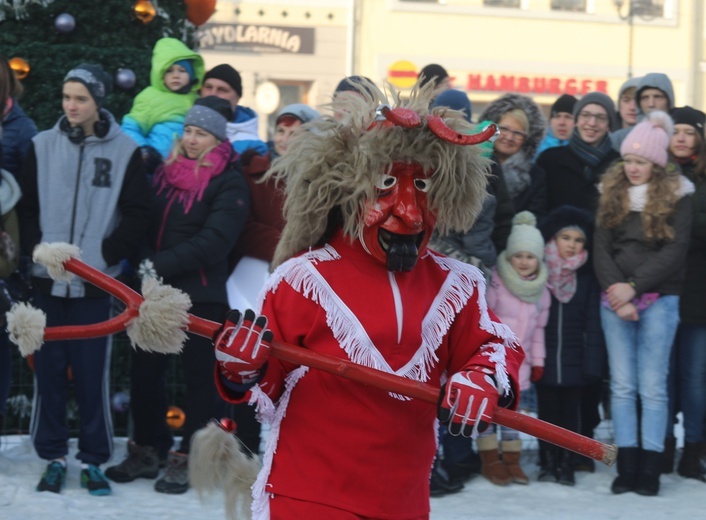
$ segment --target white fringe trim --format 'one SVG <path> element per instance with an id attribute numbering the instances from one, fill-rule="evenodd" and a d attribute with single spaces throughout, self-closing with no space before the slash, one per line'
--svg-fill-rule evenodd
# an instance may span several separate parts
<path id="1" fill-rule="evenodd" d="M 285 380 L 285 389 L 278 403 L 276 410 L 273 414 L 271 429 L 267 438 L 263 460 L 263 466 L 252 488 L 253 492 L 252 516 L 252 520 L 270 520 L 269 502 L 272 494 L 267 491 L 267 483 L 272 467 L 273 457 L 277 447 L 281 423 L 285 416 L 291 394 L 295 386 L 308 371 L 308 367 L 301 366 L 291 372 Z M 262 393 L 268 401 L 270 399 L 263 393 Z"/>
<path id="2" fill-rule="evenodd" d="M 481 346 L 482 355 L 488 356 L 490 361 L 495 364 L 495 373 L 496 379 L 505 396 L 511 392 L 510 382 L 506 367 L 506 349 L 511 348 L 516 350 L 519 345 L 519 341 L 514 333 L 507 325 L 491 320 L 488 311 L 487 303 L 485 298 L 486 286 L 485 279 L 481 271 L 473 266 L 448 257 L 439 256 L 430 253 L 430 255 L 443 270 L 451 271 L 450 277 L 454 275 L 458 276 L 458 284 L 462 287 L 470 287 L 475 286 L 479 292 L 478 303 L 480 318 L 479 322 L 481 329 L 503 340 L 503 344 L 491 343 Z"/>

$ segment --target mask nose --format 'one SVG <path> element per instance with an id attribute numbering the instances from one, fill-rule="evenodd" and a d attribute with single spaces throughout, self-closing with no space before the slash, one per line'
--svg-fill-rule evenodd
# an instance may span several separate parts
<path id="1" fill-rule="evenodd" d="M 409 228 L 414 231 L 420 230 L 423 223 L 423 216 L 416 199 L 416 191 L 412 178 L 404 178 L 401 183 L 399 194 L 399 198 L 393 209 L 393 214 L 401 220 Z"/>

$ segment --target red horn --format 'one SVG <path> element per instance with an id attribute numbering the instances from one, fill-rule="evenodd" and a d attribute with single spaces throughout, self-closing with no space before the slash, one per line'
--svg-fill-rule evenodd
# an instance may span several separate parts
<path id="1" fill-rule="evenodd" d="M 426 118 L 429 129 L 438 137 L 448 142 L 461 145 L 475 145 L 489 140 L 494 137 L 497 131 L 497 125 L 491 124 L 482 131 L 475 134 L 462 134 L 449 127 L 441 117 L 431 115 Z"/>
<path id="2" fill-rule="evenodd" d="M 422 122 L 418 113 L 410 109 L 400 107 L 392 109 L 389 106 L 385 105 L 380 108 L 380 111 L 387 120 L 398 126 L 406 128 L 412 128 L 421 126 Z"/>

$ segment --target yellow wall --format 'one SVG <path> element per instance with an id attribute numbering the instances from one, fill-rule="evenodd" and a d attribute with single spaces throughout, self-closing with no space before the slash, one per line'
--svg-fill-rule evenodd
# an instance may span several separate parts
<path id="1" fill-rule="evenodd" d="M 527 9 L 484 7 L 482 0 L 446 0 L 444 4 L 388 0 L 359 0 L 359 25 L 356 33 L 357 53 L 357 71 L 380 82 L 387 77 L 389 66 L 399 60 L 410 60 L 419 69 L 429 63 L 440 63 L 455 77 L 454 87 L 466 90 L 468 74 L 512 75 L 604 80 L 608 82 L 608 94 L 614 98 L 628 73 L 629 23 L 619 18 L 611 0 L 588 0 L 593 7 L 593 14 L 550 11 L 550 0 L 524 0 Z M 694 35 L 693 0 L 665 0 L 673 5 L 670 17 L 647 21 L 635 16 L 633 28 L 633 76 L 639 76 L 649 72 L 664 72 L 673 80 L 677 105 L 703 100 L 703 92 L 693 92 L 698 82 L 694 71 L 701 71 L 694 59 L 700 52 L 696 45 L 702 46 L 704 34 Z M 469 92 L 469 96 L 480 101 L 494 99 L 500 92 Z M 530 94 L 540 103 L 550 103 L 557 95 Z"/>

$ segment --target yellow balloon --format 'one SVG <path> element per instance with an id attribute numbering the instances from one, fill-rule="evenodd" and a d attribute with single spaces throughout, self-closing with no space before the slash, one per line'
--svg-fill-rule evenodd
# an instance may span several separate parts
<path id="1" fill-rule="evenodd" d="M 15 57 L 9 60 L 9 65 L 16 75 L 17 79 L 21 80 L 25 79 L 28 75 L 30 71 L 30 66 L 28 62 L 22 58 L 19 57 Z"/>
<path id="2" fill-rule="evenodd" d="M 156 10 L 154 6 L 151 1 L 147 0 L 138 0 L 133 6 L 133 12 L 136 17 L 144 24 L 148 24 L 153 20 L 156 15 Z"/>

